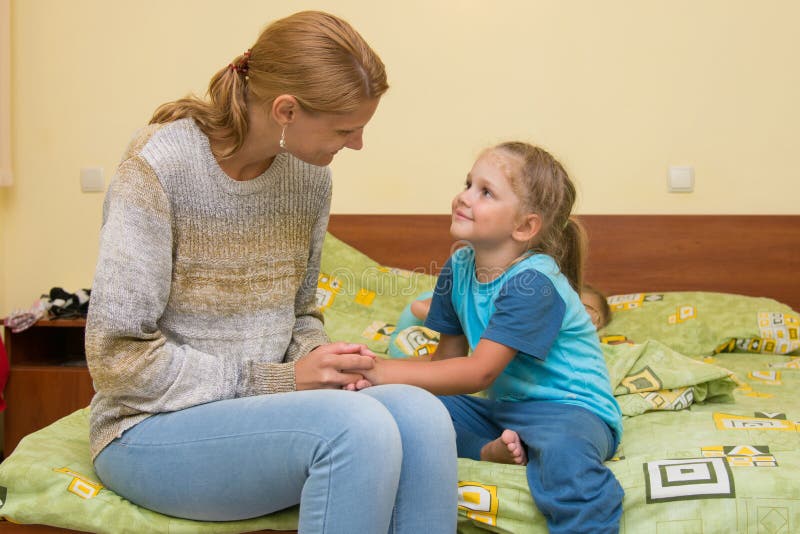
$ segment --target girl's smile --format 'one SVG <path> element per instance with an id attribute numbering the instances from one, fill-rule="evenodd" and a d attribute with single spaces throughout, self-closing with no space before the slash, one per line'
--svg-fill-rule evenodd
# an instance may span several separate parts
<path id="1" fill-rule="evenodd" d="M 471 220 L 471 219 L 464 211 L 460 209 L 456 209 L 453 213 L 453 217 L 454 219 L 463 220 Z"/>

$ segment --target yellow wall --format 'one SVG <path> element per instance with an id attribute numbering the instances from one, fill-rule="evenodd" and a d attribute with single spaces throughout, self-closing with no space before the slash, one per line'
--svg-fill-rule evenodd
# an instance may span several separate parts
<path id="1" fill-rule="evenodd" d="M 304 8 L 325 9 L 352 21 L 385 60 L 392 86 L 367 131 L 364 152 L 341 154 L 334 164 L 334 213 L 445 213 L 478 149 L 506 138 L 521 138 L 545 145 L 564 161 L 582 191 L 579 213 L 800 213 L 797 200 L 796 125 L 800 123 L 800 105 L 797 98 L 800 2 L 732 0 L 406 0 L 399 2 L 356 0 L 282 1 L 250 0 L 12 0 L 12 130 L 15 184 L 0 195 L 0 314 L 24 306 L 54 285 L 71 290 L 91 286 L 103 195 L 80 193 L 79 168 L 103 166 L 107 181 L 132 132 L 146 122 L 156 105 L 191 91 L 203 93 L 210 75 L 248 47 L 266 22 Z M 678 195 L 665 192 L 668 165 L 694 165 L 696 173 L 696 192 Z"/>
<path id="2" fill-rule="evenodd" d="M 0 188 L 0 318 L 4 317 L 8 311 L 5 302 L 6 292 L 5 260 L 7 252 L 5 245 L 5 241 L 6 225 L 5 221 L 6 215 L 6 204 L 5 202 L 6 192 L 4 188 Z"/>

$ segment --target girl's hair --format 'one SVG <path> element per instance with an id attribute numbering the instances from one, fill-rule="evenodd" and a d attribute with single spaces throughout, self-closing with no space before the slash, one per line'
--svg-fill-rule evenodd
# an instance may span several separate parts
<path id="1" fill-rule="evenodd" d="M 507 142 L 496 146 L 495 150 L 503 151 L 519 159 L 520 164 L 516 172 L 512 171 L 509 179 L 520 200 L 522 209 L 526 212 L 538 214 L 541 218 L 542 227 L 530 246 L 533 251 L 547 254 L 554 258 L 562 272 L 568 279 L 578 293 L 583 284 L 583 272 L 587 243 L 586 234 L 580 222 L 576 219 L 570 217 L 576 198 L 576 189 L 564 167 L 549 153 L 543 149 L 524 142 Z"/>
<path id="2" fill-rule="evenodd" d="M 217 72 L 210 81 L 206 101 L 193 95 L 159 106 L 151 119 L 150 124 L 165 123 L 191 116 L 205 134 L 222 140 L 227 149 L 217 157 L 229 157 L 241 147 L 248 129 L 247 105 L 265 105 L 281 94 L 289 94 L 295 97 L 303 109 L 309 112 L 330 113 L 349 113 L 369 99 L 379 98 L 388 88 L 384 64 L 360 35 L 345 21 L 333 15 L 317 11 L 303 11 L 276 21 L 267 26 L 251 49 Z"/>

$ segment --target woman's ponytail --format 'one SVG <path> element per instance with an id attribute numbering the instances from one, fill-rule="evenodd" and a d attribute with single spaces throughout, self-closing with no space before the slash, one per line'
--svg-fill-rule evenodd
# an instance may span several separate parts
<path id="1" fill-rule="evenodd" d="M 150 121 L 151 124 L 162 124 L 189 117 L 193 118 L 203 132 L 220 140 L 225 147 L 224 151 L 216 156 L 222 158 L 228 157 L 241 147 L 248 129 L 246 97 L 247 73 L 249 52 L 236 58 L 233 63 L 220 70 L 212 77 L 208 89 L 208 100 L 203 100 L 193 95 L 159 106 Z"/>

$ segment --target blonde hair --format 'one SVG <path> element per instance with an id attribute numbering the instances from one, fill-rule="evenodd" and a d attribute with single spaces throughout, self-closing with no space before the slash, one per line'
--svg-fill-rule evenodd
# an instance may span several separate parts
<path id="1" fill-rule="evenodd" d="M 512 170 L 509 177 L 512 187 L 519 197 L 522 210 L 527 213 L 534 213 L 540 216 L 542 224 L 541 229 L 530 246 L 533 251 L 547 254 L 554 258 L 563 274 L 567 277 L 574 289 L 579 293 L 583 283 L 583 275 L 587 239 L 583 227 L 577 219 L 571 218 L 571 214 L 576 198 L 576 189 L 564 167 L 546 150 L 528 143 L 512 141 L 499 144 L 493 149 L 504 152 L 518 159 L 520 164 L 516 172 Z"/>
<path id="2" fill-rule="evenodd" d="M 380 97 L 388 88 L 384 64 L 359 34 L 345 21 L 333 15 L 317 11 L 303 11 L 276 21 L 267 26 L 249 51 L 235 58 L 231 64 L 218 71 L 211 79 L 205 100 L 192 95 L 160 106 L 151 119 L 150 124 L 165 123 L 188 117 L 193 118 L 206 135 L 220 139 L 227 148 L 218 157 L 229 157 L 241 147 L 248 130 L 247 104 L 267 104 L 283 93 L 294 96 L 302 108 L 308 112 L 331 113 L 349 113 L 367 100 Z"/>

